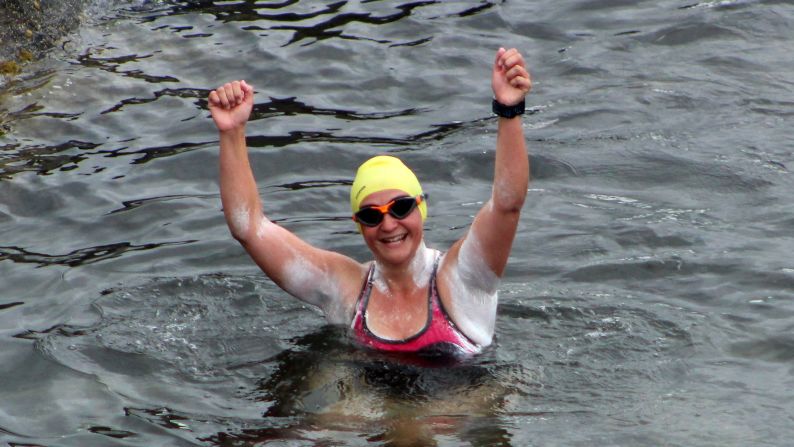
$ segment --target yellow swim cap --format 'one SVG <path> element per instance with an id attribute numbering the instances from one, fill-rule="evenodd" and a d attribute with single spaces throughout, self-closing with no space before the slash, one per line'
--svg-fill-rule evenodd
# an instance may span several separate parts
<path id="1" fill-rule="evenodd" d="M 422 188 L 415 174 L 397 157 L 381 155 L 369 159 L 359 167 L 351 189 L 350 198 L 352 213 L 358 212 L 361 202 L 369 195 L 376 192 L 391 189 L 404 191 L 411 196 L 417 196 L 423 194 Z M 427 216 L 427 208 L 426 201 L 421 201 L 419 207 L 423 222 Z"/>

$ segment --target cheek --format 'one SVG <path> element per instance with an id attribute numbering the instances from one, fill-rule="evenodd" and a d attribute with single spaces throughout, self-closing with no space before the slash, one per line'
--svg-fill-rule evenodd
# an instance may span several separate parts
<path id="1" fill-rule="evenodd" d="M 412 230 L 417 233 L 423 233 L 423 222 L 421 216 L 421 214 L 418 210 L 409 217 Z"/>
<path id="2" fill-rule="evenodd" d="M 362 226 L 361 234 L 364 241 L 367 246 L 371 249 L 373 245 L 376 240 L 376 230 L 369 227 Z"/>

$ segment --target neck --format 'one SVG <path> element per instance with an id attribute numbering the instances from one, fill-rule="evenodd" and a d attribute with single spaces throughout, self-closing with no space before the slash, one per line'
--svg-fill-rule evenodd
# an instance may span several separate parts
<path id="1" fill-rule="evenodd" d="M 434 261 L 434 251 L 426 247 L 423 240 L 422 241 L 410 261 L 404 264 L 396 265 L 386 264 L 376 261 L 376 270 L 375 283 L 382 293 L 389 295 L 394 294 L 405 294 L 427 286 L 431 275 Z"/>

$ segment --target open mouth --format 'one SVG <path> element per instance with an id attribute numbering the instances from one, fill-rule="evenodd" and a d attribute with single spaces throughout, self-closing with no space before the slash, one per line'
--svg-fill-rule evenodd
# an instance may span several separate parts
<path id="1" fill-rule="evenodd" d="M 381 242 L 385 244 L 397 244 L 401 242 L 406 239 L 407 235 L 408 234 L 401 234 L 403 235 L 392 236 L 394 237 L 384 238 L 380 239 L 380 243 Z"/>

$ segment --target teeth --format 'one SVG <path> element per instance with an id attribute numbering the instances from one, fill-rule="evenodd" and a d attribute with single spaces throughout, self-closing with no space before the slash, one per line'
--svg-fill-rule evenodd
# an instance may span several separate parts
<path id="1" fill-rule="evenodd" d="M 400 240 L 404 239 L 405 235 L 401 235 L 399 236 L 388 238 L 382 240 L 387 243 L 400 241 Z"/>

